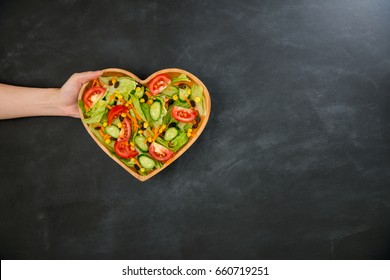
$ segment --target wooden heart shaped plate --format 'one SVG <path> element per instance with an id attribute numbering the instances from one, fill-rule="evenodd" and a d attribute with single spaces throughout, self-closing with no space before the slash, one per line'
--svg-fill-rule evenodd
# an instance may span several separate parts
<path id="1" fill-rule="evenodd" d="M 87 131 L 101 149 L 128 172 L 140 181 L 146 181 L 167 167 L 184 153 L 197 139 L 204 129 L 209 119 L 211 107 L 211 101 L 209 93 L 206 87 L 196 76 L 182 69 L 173 68 L 161 70 L 142 80 L 132 73 L 125 70 L 114 68 L 104 69 L 101 77 L 83 85 L 78 95 L 79 109 L 82 122 Z"/>

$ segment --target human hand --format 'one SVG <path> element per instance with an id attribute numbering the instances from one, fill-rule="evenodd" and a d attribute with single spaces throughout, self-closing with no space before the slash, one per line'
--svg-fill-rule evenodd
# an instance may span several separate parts
<path id="1" fill-rule="evenodd" d="M 83 84 L 98 77 L 102 75 L 103 71 L 87 71 L 89 72 L 76 73 L 71 76 L 64 84 L 59 91 L 59 102 L 63 115 L 68 116 L 80 118 L 77 99 L 80 90 Z"/>
<path id="2" fill-rule="evenodd" d="M 4 84 L 0 84 L 0 95 L 2 102 L 0 102 L 0 119 L 7 119 L 23 117 L 42 116 L 67 116 L 79 118 L 78 102 L 77 101 L 78 94 L 83 84 L 102 75 L 103 71 L 90 71 L 88 72 L 76 73 L 71 76 L 60 89 L 56 88 L 39 88 L 23 87 Z M 12 104 L 18 104 L 18 106 L 12 106 Z"/>

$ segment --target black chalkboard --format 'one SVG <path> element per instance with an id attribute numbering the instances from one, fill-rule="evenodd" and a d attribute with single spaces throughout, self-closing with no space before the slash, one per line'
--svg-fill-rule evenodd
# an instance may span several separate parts
<path id="1" fill-rule="evenodd" d="M 210 92 L 213 106 L 209 123 L 198 141 L 179 159 L 168 168 L 145 183 L 136 180 L 102 152 L 89 136 L 78 119 L 62 117 L 37 117 L 0 121 L 0 255 L 2 259 L 388 259 L 390 255 L 390 3 L 385 0 L 359 1 L 109 1 L 14 1 L 0 2 L 0 82 L 35 87 L 59 87 L 75 72 L 113 67 L 126 69 L 144 78 L 159 69 L 177 67 L 193 73 L 205 83 Z"/>

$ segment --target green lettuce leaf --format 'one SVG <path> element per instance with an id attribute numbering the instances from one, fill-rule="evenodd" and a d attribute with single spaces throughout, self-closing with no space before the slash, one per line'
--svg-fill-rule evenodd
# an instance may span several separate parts
<path id="1" fill-rule="evenodd" d="M 187 82 L 191 82 L 189 78 L 184 74 L 181 74 L 177 77 L 172 79 L 172 83 L 183 82 L 183 81 Z"/>
<path id="2" fill-rule="evenodd" d="M 157 137 L 156 140 L 157 143 L 160 144 L 166 148 L 170 149 L 169 146 L 169 142 L 164 140 L 163 138 L 159 137 Z"/>
<path id="3" fill-rule="evenodd" d="M 120 77 L 116 79 L 119 82 L 119 86 L 114 90 L 118 92 L 118 93 L 122 95 L 125 100 L 128 101 L 130 97 L 130 93 L 136 88 L 137 84 L 137 82 L 131 78 L 127 77 Z"/>
<path id="4" fill-rule="evenodd" d="M 169 142 L 160 137 L 157 137 L 156 142 L 173 151 L 176 152 L 188 142 L 188 137 L 186 133 L 182 131 L 183 132 L 180 132 L 178 136 L 176 136 L 173 140 L 169 141 Z"/>
<path id="5" fill-rule="evenodd" d="M 88 124 L 96 123 L 100 122 L 107 109 L 106 108 L 108 101 L 104 100 L 99 100 L 95 105 L 95 106 L 90 109 L 86 114 L 89 118 L 88 118 L 84 121 Z"/>
<path id="6" fill-rule="evenodd" d="M 178 133 L 180 134 L 172 140 L 170 142 L 168 145 L 170 149 L 176 152 L 177 151 L 188 142 L 188 137 L 186 133 L 182 131 L 182 132 Z"/>
<path id="7" fill-rule="evenodd" d="M 78 105 L 81 110 L 85 115 L 86 112 L 84 102 L 83 100 L 78 100 Z"/>
<path id="8" fill-rule="evenodd" d="M 189 130 L 188 129 L 192 128 L 193 124 L 191 123 L 178 122 L 177 127 L 183 131 L 185 132 Z"/>
<path id="9" fill-rule="evenodd" d="M 170 86 L 168 86 L 160 93 L 163 95 L 170 96 L 170 97 L 174 95 L 174 94 L 178 94 L 179 92 L 178 88 L 174 86 L 168 85 Z"/>
<path id="10" fill-rule="evenodd" d="M 180 99 L 176 100 L 172 105 L 172 107 L 174 106 L 178 106 L 189 109 L 190 108 L 192 107 L 186 102 L 180 101 Z"/>
<path id="11" fill-rule="evenodd" d="M 112 141 L 108 144 L 104 141 L 103 137 L 100 135 L 99 131 L 94 129 L 91 126 L 90 129 L 92 132 L 101 143 L 105 146 L 111 151 L 113 152 L 114 150 L 114 141 Z"/>
<path id="12" fill-rule="evenodd" d="M 147 120 L 147 119 L 142 110 L 141 107 L 139 99 L 134 96 L 135 95 L 130 94 L 130 97 L 133 105 L 138 114 L 142 119 L 142 120 L 146 122 Z"/>
<path id="13" fill-rule="evenodd" d="M 141 108 L 146 118 L 148 123 L 151 123 L 152 121 L 151 117 L 150 116 L 150 107 L 149 105 L 145 103 L 141 103 L 140 106 L 141 104 Z"/>
<path id="14" fill-rule="evenodd" d="M 99 82 L 104 84 L 108 86 L 109 85 L 109 81 L 112 80 L 113 77 L 112 76 L 106 77 L 101 76 L 100 78 L 99 76 Z"/>
<path id="15" fill-rule="evenodd" d="M 197 109 L 200 115 L 203 116 L 206 114 L 205 109 L 204 99 L 203 94 L 203 87 L 199 85 L 195 84 L 194 84 L 191 89 L 191 94 L 190 98 L 195 101 L 195 100 L 198 96 L 200 100 L 200 102 L 195 102 L 196 106 Z"/>

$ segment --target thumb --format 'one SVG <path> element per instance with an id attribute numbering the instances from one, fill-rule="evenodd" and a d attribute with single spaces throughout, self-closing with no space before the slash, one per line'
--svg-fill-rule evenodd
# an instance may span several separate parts
<path id="1" fill-rule="evenodd" d="M 73 74 L 71 78 L 81 85 L 93 79 L 100 77 L 103 73 L 102 69 L 98 71 L 90 71 L 78 73 Z"/>

